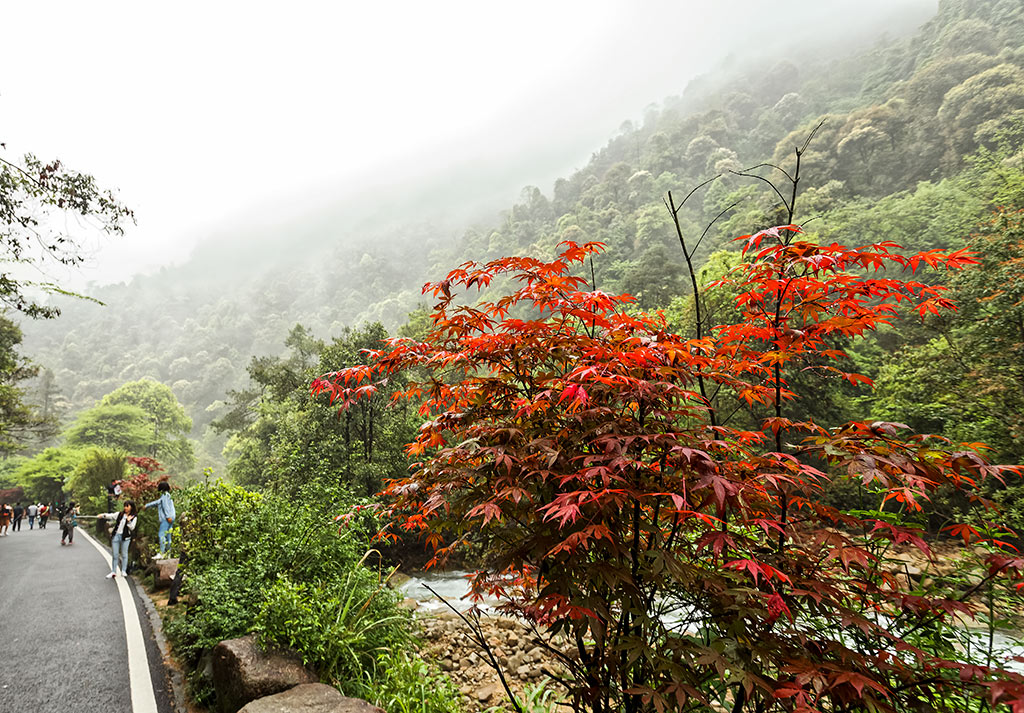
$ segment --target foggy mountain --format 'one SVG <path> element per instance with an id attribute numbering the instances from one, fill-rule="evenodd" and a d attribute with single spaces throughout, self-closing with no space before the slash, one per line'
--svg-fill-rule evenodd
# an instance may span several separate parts
<path id="1" fill-rule="evenodd" d="M 444 145 L 425 148 L 336 184 L 318 184 L 261 205 L 252 215 L 237 215 L 232 226 L 200 241 L 182 278 L 188 279 L 189 269 L 223 261 L 222 280 L 238 272 L 244 282 L 250 270 L 270 269 L 281 261 L 290 263 L 328 248 L 370 240 L 401 225 L 429 224 L 435 231 L 457 233 L 470 224 L 492 221 L 495 214 L 517 197 L 524 185 L 537 186 L 547 193 L 554 180 L 584 166 L 595 151 L 627 121 L 638 123 L 667 98 L 682 112 L 696 110 L 725 81 L 765 62 L 765 41 L 773 32 L 750 26 L 735 44 L 714 43 L 696 58 L 668 40 L 661 13 L 685 17 L 677 6 L 656 3 L 628 20 L 630 35 L 653 38 L 654 48 L 638 49 L 629 42 L 622 48 L 612 47 L 582 74 L 592 81 L 592 100 L 576 106 L 565 103 L 558 67 L 550 67 L 550 77 L 537 77 L 538 84 L 552 86 L 532 107 L 510 107 L 508 117 L 495 117 L 491 123 Z M 858 4 L 843 2 L 812 6 L 799 2 L 785 3 L 770 15 L 788 15 L 795 19 L 789 42 L 780 43 L 768 52 L 772 65 L 785 58 L 815 66 L 843 53 L 854 53 L 882 38 L 910 33 L 935 10 L 933 0 L 895 3 Z M 747 27 L 766 18 L 758 16 L 741 22 Z"/>
<path id="2" fill-rule="evenodd" d="M 147 376 L 168 384 L 193 416 L 196 438 L 219 413 L 226 394 L 247 384 L 246 366 L 254 356 L 280 354 L 290 327 L 301 322 L 323 339 L 364 323 L 378 321 L 393 332 L 421 302 L 419 286 L 461 262 L 520 251 L 549 251 L 565 230 L 584 225 L 587 239 L 603 239 L 614 247 L 602 269 L 610 287 L 640 293 L 653 306 L 684 289 L 673 272 L 676 258 L 658 242 L 670 235 L 656 207 L 665 188 L 677 191 L 694 185 L 719 163 L 740 168 L 768 158 L 787 134 L 824 113 L 854 112 L 885 100 L 943 41 L 953 17 L 939 17 L 914 34 L 933 5 L 909 2 L 887 12 L 838 14 L 826 25 L 805 13 L 789 35 L 774 28 L 722 44 L 716 59 L 704 58 L 711 70 L 697 77 L 655 59 L 655 81 L 611 51 L 594 75 L 623 83 L 636 76 L 637 91 L 649 92 L 625 110 L 616 102 L 605 114 L 580 116 L 537 113 L 526 126 L 522 113 L 513 113 L 514 126 L 497 119 L 486 134 L 404 156 L 357 178 L 281 195 L 200 241 L 187 262 L 119 284 L 91 287 L 88 292 L 106 305 L 69 301 L 60 320 L 24 324 L 26 351 L 53 373 L 69 417 L 126 381 Z M 750 209 L 734 212 L 708 244 L 717 247 L 730 229 L 743 230 L 767 199 L 748 194 Z M 940 172 L 936 162 L 891 184 L 884 190 L 904 190 Z M 713 193 L 687 218 L 695 224 L 727 196 Z M 719 191 L 742 190 L 725 181 Z"/>

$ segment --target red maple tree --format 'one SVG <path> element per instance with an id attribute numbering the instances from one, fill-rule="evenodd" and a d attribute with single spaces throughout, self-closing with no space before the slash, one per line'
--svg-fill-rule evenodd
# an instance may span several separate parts
<path id="1" fill-rule="evenodd" d="M 134 501 L 140 508 L 144 501 L 157 495 L 159 483 L 169 479 L 169 475 L 163 472 L 163 466 L 155 459 L 148 457 L 127 457 L 126 462 L 132 472 L 129 477 L 121 480 L 122 494 L 125 499 Z"/>
<path id="2" fill-rule="evenodd" d="M 423 290 L 437 299 L 430 331 L 422 341 L 398 338 L 367 354 L 367 364 L 324 375 L 311 388 L 346 408 L 401 371 L 422 376 L 394 398 L 418 401 L 425 421 L 407 451 L 416 459 L 408 475 L 387 483 L 384 538 L 412 531 L 425 537 L 440 564 L 457 548 L 472 546 L 480 559 L 472 590 L 498 595 L 507 610 L 568 641 L 550 648 L 563 662 L 562 681 L 575 710 L 884 711 L 962 711 L 1002 705 L 1024 712 L 1024 676 L 967 657 L 954 645 L 959 616 L 972 615 L 971 594 L 991 582 L 1020 580 L 1024 565 L 990 517 L 953 527 L 954 534 L 989 546 L 984 575 L 967 591 L 939 579 L 928 588 L 891 570 L 893 548 L 912 548 L 928 559 L 932 551 L 913 519 L 940 487 L 960 490 L 984 512 L 993 506 L 977 492 L 980 484 L 1009 470 L 986 463 L 974 446 L 955 446 L 940 438 L 911 434 L 901 424 L 854 422 L 832 429 L 787 417 L 786 402 L 797 397 L 785 376 L 803 367 L 826 371 L 858 384 L 870 379 L 841 371 L 836 339 L 862 335 L 893 319 L 902 305 L 923 313 L 950 308 L 940 286 L 904 279 L 922 266 L 955 270 L 973 262 L 965 252 L 903 255 L 890 243 L 855 248 L 804 241 L 794 225 L 742 237 L 746 262 L 727 280 L 740 289 L 741 320 L 693 340 L 671 332 L 662 317 L 631 311 L 631 297 L 600 292 L 574 273 L 602 245 L 566 243 L 553 261 L 511 256 L 480 265 L 469 262 Z M 871 512 L 841 510 L 822 503 L 821 492 L 838 480 L 853 480 L 880 504 Z M 714 407 L 730 397 L 763 420 L 756 431 L 729 427 Z M 515 284 L 512 293 L 473 304 L 461 298 L 467 290 L 488 288 L 495 279 Z"/>

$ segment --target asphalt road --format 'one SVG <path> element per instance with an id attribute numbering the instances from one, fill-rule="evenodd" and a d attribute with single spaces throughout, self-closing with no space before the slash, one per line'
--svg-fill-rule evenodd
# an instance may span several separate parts
<path id="1" fill-rule="evenodd" d="M 116 582 L 103 576 L 110 570 L 109 554 L 104 558 L 78 528 L 73 546 L 60 546 L 61 530 L 52 521 L 45 530 L 28 530 L 26 521 L 20 531 L 0 538 L 0 713 L 143 713 L 133 710 L 124 609 Z M 167 692 L 167 677 L 139 596 L 144 596 L 131 582 L 131 615 L 140 618 L 145 651 L 135 653 L 136 669 L 148 667 L 158 713 L 174 713 Z"/>

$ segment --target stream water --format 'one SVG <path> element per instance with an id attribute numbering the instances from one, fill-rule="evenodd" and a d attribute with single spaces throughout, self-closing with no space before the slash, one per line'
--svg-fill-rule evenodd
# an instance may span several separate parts
<path id="1" fill-rule="evenodd" d="M 465 611 L 474 604 L 466 597 L 470 589 L 466 578 L 469 573 L 464 571 L 448 571 L 446 572 L 424 572 L 412 577 L 400 586 L 399 590 L 405 597 L 417 600 L 419 608 L 433 613 L 450 609 L 441 599 L 459 611 Z M 477 605 L 484 610 L 492 610 L 497 603 L 497 600 L 486 600 Z"/>
<path id="2" fill-rule="evenodd" d="M 412 576 L 398 588 L 405 597 L 417 600 L 420 610 L 433 613 L 450 610 L 444 601 L 461 612 L 471 608 L 472 603 L 466 596 L 469 591 L 467 572 L 462 571 L 420 573 Z M 1024 656 L 1024 632 L 996 631 L 993 638 L 994 649 L 1006 656 Z M 988 647 L 988 630 L 970 629 L 972 640 L 981 651 Z M 478 606 L 485 611 L 493 611 L 498 602 L 491 599 L 482 601 Z M 1004 664 L 1007 669 L 1024 673 L 1024 664 L 1013 661 Z"/>

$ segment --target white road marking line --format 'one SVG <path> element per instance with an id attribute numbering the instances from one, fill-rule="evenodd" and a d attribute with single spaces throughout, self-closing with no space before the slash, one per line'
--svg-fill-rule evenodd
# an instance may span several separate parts
<path id="1" fill-rule="evenodd" d="M 115 579 L 119 594 L 125 623 L 132 713 L 158 713 L 142 629 L 128 583 L 125 578 L 120 576 Z M 77 528 L 80 536 L 84 536 L 100 553 L 109 568 L 111 561 L 111 554 L 81 528 Z"/>

